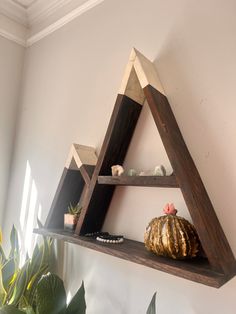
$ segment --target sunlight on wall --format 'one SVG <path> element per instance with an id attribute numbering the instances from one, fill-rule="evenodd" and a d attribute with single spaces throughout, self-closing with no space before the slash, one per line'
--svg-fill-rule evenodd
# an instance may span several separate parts
<path id="1" fill-rule="evenodd" d="M 38 199 L 38 193 L 35 181 L 32 176 L 32 172 L 29 161 L 27 161 L 26 166 L 23 191 L 21 204 L 20 219 L 21 249 L 22 261 L 27 251 L 31 256 L 37 237 L 33 233 L 33 229 L 36 225 L 37 221 L 37 216 L 40 220 L 42 212 L 42 207 Z"/>
<path id="2" fill-rule="evenodd" d="M 27 160 L 26 169 L 24 183 L 23 193 L 21 209 L 20 214 L 20 223 L 22 231 L 24 230 L 24 226 L 27 212 L 27 206 L 28 196 L 30 188 L 31 178 L 31 169 L 28 161 Z"/>
<path id="3" fill-rule="evenodd" d="M 38 194 L 35 183 L 33 180 L 32 184 L 30 196 L 29 207 L 27 218 L 26 220 L 25 218 L 26 224 L 25 241 L 25 247 L 27 251 L 30 251 L 32 242 L 33 232 L 34 217 L 36 209 L 37 200 Z"/>

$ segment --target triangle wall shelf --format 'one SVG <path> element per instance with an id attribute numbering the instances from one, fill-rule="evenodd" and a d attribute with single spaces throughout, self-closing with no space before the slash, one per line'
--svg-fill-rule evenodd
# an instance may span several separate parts
<path id="1" fill-rule="evenodd" d="M 135 49 L 133 49 L 127 66 L 101 150 L 97 160 L 93 148 L 74 144 L 65 167 L 44 228 L 33 230 L 37 233 L 49 236 L 117 257 L 207 285 L 218 288 L 233 277 L 236 273 L 236 263 L 235 258 L 216 215 L 209 197 L 183 138 L 173 113 L 158 77 L 154 64 Z M 127 186 L 179 188 L 181 191 L 198 234 L 206 257 L 186 261 L 179 261 L 157 256 L 146 250 L 143 243 L 126 239 L 122 245 L 114 245 L 101 242 L 82 236 L 87 233 L 101 231 L 113 194 L 117 185 Z M 145 100 L 147 101 L 167 154 L 173 169 L 173 175 L 162 177 L 110 177 L 111 166 L 117 164 L 123 164 L 132 136 Z M 67 211 L 67 207 L 70 202 L 75 203 L 82 202 L 83 208 L 74 234 L 63 230 L 63 214 Z"/>

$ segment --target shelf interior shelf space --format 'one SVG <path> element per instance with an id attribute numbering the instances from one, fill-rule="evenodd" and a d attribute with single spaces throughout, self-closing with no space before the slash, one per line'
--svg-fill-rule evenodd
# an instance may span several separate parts
<path id="1" fill-rule="evenodd" d="M 180 187 L 179 186 L 176 179 L 175 175 L 170 175 L 172 176 L 98 176 L 98 183 L 101 184 L 113 185 L 126 186 L 136 186 L 155 187 L 176 188 Z"/>
<path id="2" fill-rule="evenodd" d="M 127 239 L 126 238 L 122 244 L 116 244 L 102 243 L 92 238 L 77 235 L 68 231 L 55 229 L 46 229 L 43 228 L 39 229 L 34 229 L 34 233 L 40 234 L 44 236 L 47 236 L 75 244 L 100 252 L 143 265 L 181 277 L 190 280 L 217 288 L 224 284 L 229 279 L 223 274 L 213 271 L 208 263 L 207 259 L 199 258 L 194 260 L 188 261 L 173 260 L 169 258 L 160 257 L 146 250 L 144 244 L 140 242 Z"/>

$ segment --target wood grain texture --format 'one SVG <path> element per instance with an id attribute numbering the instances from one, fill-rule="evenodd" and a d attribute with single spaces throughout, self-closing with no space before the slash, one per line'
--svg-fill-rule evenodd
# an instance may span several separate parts
<path id="1" fill-rule="evenodd" d="M 50 209 L 45 225 L 45 227 L 50 228 L 63 228 L 64 222 L 64 213 L 68 213 L 68 207 L 70 203 L 74 206 L 79 202 L 84 186 L 84 181 L 82 176 L 79 170 L 73 170 L 64 168 L 57 190 Z"/>
<path id="2" fill-rule="evenodd" d="M 211 202 L 196 167 L 185 143 L 173 113 L 166 97 L 151 86 L 147 86 L 144 90 L 147 100 L 160 135 L 166 151 L 174 171 L 178 183 L 195 226 L 202 245 L 211 265 L 215 270 L 229 274 L 234 273 L 236 269 L 235 259 L 214 210 Z"/>
<path id="3" fill-rule="evenodd" d="M 161 83 L 154 64 L 143 55 L 137 49 L 133 48 L 130 55 L 128 65 L 127 63 L 126 69 L 124 74 L 119 92 L 119 94 L 125 95 L 136 101 L 141 104 L 143 104 L 145 97 L 143 93 L 143 88 L 148 85 L 152 86 L 158 90 L 165 96 L 164 90 Z"/>
<path id="4" fill-rule="evenodd" d="M 118 164 L 122 165 L 130 142 L 136 125 L 142 108 L 142 106 L 125 95 L 118 95 L 112 115 L 109 124 L 107 131 L 91 181 L 85 201 L 85 205 L 80 216 L 76 231 L 77 234 L 82 234 L 90 232 L 100 231 L 102 227 L 114 190 L 114 186 L 104 185 L 99 185 L 97 181 L 98 175 L 111 175 L 111 166 Z"/>
<path id="5" fill-rule="evenodd" d="M 101 184 L 115 185 L 122 186 L 134 186 L 153 187 L 163 187 L 174 188 L 178 188 L 179 186 L 174 175 L 170 175 L 172 176 L 98 176 L 98 183 Z"/>
<path id="6" fill-rule="evenodd" d="M 96 164 L 95 168 L 88 168 L 81 160 L 88 160 L 88 153 L 84 154 L 84 150 L 78 153 L 78 147 L 74 147 L 68 162 L 69 169 L 64 169 L 46 224 L 47 229 L 36 230 L 35 232 L 73 243 L 108 254 L 194 281 L 218 288 L 236 274 L 236 264 L 234 256 L 216 215 L 208 195 L 192 158 L 185 143 L 167 99 L 165 95 L 153 64 L 136 50 L 133 49 L 121 87 L 121 93 L 117 98 L 98 160 L 97 161 L 94 149 L 92 149 L 93 156 L 91 165 Z M 86 233 L 100 231 L 105 219 L 116 185 L 121 185 L 180 188 L 196 229 L 207 258 L 201 258 L 188 261 L 179 261 L 157 256 L 147 251 L 142 243 L 126 239 L 123 245 L 104 244 L 81 236 Z M 111 166 L 118 164 L 122 165 L 142 108 L 145 97 L 148 103 L 168 156 L 175 174 L 168 177 L 111 177 Z M 80 200 L 83 207 L 77 226 L 75 234 L 67 233 L 62 230 L 54 230 L 63 228 L 63 215 L 67 210 L 69 202 L 76 204 Z M 72 170 L 80 167 L 80 171 Z"/>
<path id="7" fill-rule="evenodd" d="M 95 166 L 87 165 L 82 165 L 79 169 L 82 176 L 84 180 L 86 185 L 89 185 L 92 177 L 93 172 L 95 168 Z"/>
<path id="8" fill-rule="evenodd" d="M 78 144 L 73 143 L 71 147 L 65 166 L 66 168 L 70 169 L 77 170 L 83 165 L 90 165 L 95 166 L 97 162 L 97 157 L 95 151 L 96 150 L 92 147 Z"/>
<path id="9" fill-rule="evenodd" d="M 181 261 L 168 258 L 160 257 L 146 250 L 143 243 L 127 239 L 126 238 L 122 244 L 116 244 L 102 243 L 90 238 L 79 236 L 75 234 L 62 230 L 48 229 L 50 230 L 42 229 L 35 229 L 34 232 L 45 236 L 47 236 L 72 243 L 116 257 L 159 270 L 180 277 L 200 283 L 210 286 L 218 288 L 231 278 L 233 276 L 227 276 L 221 273 L 216 272 L 212 270 L 207 260 L 202 258 L 198 259 Z"/>

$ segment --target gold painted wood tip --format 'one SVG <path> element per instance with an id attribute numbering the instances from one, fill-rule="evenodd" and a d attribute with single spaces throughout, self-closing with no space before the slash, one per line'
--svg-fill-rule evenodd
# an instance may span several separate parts
<path id="1" fill-rule="evenodd" d="M 139 103 L 143 105 L 145 98 L 143 90 L 146 86 L 150 85 L 164 95 L 165 95 L 164 90 L 161 83 L 159 78 L 154 64 L 139 51 L 133 47 L 130 54 L 128 63 L 124 74 L 119 92 L 119 94 L 125 95 L 129 97 Z"/>
<path id="2" fill-rule="evenodd" d="M 71 169 L 78 170 L 83 164 L 95 166 L 97 162 L 97 158 L 95 150 L 93 147 L 79 144 L 73 143 L 70 150 L 65 166 L 67 169 Z"/>

